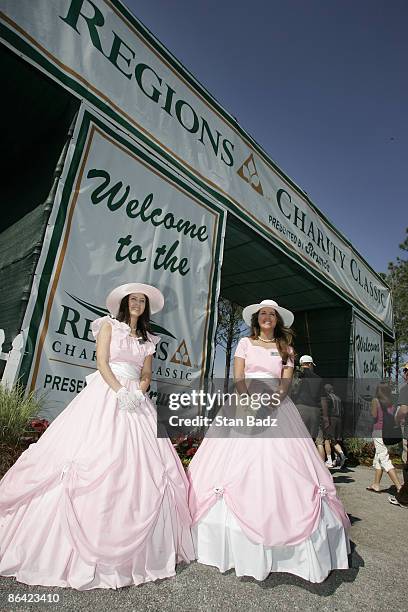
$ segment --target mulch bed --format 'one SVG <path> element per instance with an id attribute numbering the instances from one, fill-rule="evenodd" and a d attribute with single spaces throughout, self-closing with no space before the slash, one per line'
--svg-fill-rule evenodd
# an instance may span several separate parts
<path id="1" fill-rule="evenodd" d="M 12 446 L 1 443 L 0 446 L 0 477 L 1 479 L 4 475 L 16 461 L 21 454 L 28 446 L 32 441 L 30 442 Z"/>

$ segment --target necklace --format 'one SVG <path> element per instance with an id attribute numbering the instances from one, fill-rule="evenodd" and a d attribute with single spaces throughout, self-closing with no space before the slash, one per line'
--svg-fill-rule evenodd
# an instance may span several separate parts
<path id="1" fill-rule="evenodd" d="M 258 340 L 265 343 L 271 343 L 275 342 L 275 339 L 274 338 L 270 339 L 266 339 L 266 340 L 262 338 L 259 336 L 258 335 L 257 340 Z"/>

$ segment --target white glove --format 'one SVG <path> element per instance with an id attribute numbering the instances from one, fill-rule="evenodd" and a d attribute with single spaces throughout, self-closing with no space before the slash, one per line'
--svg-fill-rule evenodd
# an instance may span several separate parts
<path id="1" fill-rule="evenodd" d="M 121 387 L 116 393 L 117 401 L 118 399 L 119 408 L 122 410 L 135 411 L 139 407 L 141 402 L 144 398 L 144 394 L 141 390 L 137 390 L 134 392 L 129 392 L 125 387 Z"/>
<path id="2" fill-rule="evenodd" d="M 135 390 L 137 391 L 131 392 L 130 393 L 130 394 L 134 402 L 139 406 L 141 403 L 145 398 L 145 396 L 143 392 L 139 389 Z"/>

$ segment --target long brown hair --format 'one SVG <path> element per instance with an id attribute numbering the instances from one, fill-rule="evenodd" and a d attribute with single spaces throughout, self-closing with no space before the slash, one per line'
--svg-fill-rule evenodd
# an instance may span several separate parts
<path id="1" fill-rule="evenodd" d="M 137 324 L 136 333 L 141 335 L 145 342 L 149 341 L 147 333 L 153 334 L 150 328 L 150 307 L 149 298 L 143 294 L 146 300 L 145 304 L 145 308 L 142 314 L 138 317 Z M 121 301 L 116 319 L 121 322 L 125 322 L 126 324 L 130 326 L 130 322 L 129 299 L 129 293 Z"/>
<path id="2" fill-rule="evenodd" d="M 391 386 L 387 382 L 383 381 L 377 385 L 376 392 L 376 397 L 382 406 L 387 407 L 393 405 L 392 393 Z"/>
<path id="3" fill-rule="evenodd" d="M 274 335 L 276 342 L 277 349 L 282 359 L 282 363 L 285 365 L 289 357 L 289 347 L 293 348 L 292 344 L 294 335 L 294 331 L 290 328 L 285 327 L 281 316 L 275 309 L 276 319 L 276 325 L 274 329 Z M 250 339 L 256 340 L 260 333 L 260 327 L 258 319 L 259 310 L 251 316 L 251 332 Z M 294 359 L 294 352 L 292 356 Z"/>

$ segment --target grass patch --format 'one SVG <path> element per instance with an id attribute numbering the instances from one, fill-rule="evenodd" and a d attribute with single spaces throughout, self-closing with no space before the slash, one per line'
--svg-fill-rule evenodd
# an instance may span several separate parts
<path id="1" fill-rule="evenodd" d="M 48 421 L 36 418 L 43 406 L 45 396 L 40 396 L 35 392 L 31 392 L 26 395 L 24 385 L 17 384 L 12 387 L 9 387 L 0 385 L 0 478 L 10 468 L 24 450 L 32 443 L 37 441 L 40 436 L 48 426 Z"/>

